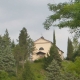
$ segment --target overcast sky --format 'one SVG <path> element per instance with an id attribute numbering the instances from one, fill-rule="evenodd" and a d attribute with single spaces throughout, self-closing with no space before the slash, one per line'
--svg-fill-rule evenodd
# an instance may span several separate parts
<path id="1" fill-rule="evenodd" d="M 43 35 L 45 39 L 52 41 L 53 39 L 53 30 L 54 28 L 52 27 L 51 26 L 50 30 L 45 30 L 43 24 L 44 20 L 45 22 L 46 17 L 48 17 L 51 13 L 48 8 L 47 4 L 50 3 L 56 3 L 68 1 L 69 0 L 0 0 L 0 35 L 3 35 L 5 31 L 6 27 L 7 28 L 10 35 L 11 39 L 14 39 L 16 42 L 16 38 L 17 40 L 21 29 L 24 27 L 26 27 L 26 29 L 27 29 L 30 36 L 33 40 L 35 40 L 41 37 L 41 35 Z M 63 29 L 61 29 L 55 28 L 56 35 L 56 41 L 57 45 L 60 49 L 64 51 L 64 56 L 66 56 L 67 46 L 67 39 L 69 35 L 70 37 L 70 35 L 67 28 Z"/>

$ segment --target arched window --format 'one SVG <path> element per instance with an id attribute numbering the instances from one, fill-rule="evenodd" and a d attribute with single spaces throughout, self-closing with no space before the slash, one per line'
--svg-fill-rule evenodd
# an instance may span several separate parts
<path id="1" fill-rule="evenodd" d="M 40 47 L 39 50 L 44 50 L 44 48 L 42 47 Z"/>

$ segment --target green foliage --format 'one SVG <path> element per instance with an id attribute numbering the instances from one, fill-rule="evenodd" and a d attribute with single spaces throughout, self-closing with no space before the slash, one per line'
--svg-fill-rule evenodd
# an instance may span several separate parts
<path id="1" fill-rule="evenodd" d="M 62 62 L 62 65 L 66 73 L 67 72 L 72 72 L 74 75 L 75 71 L 74 73 L 75 64 L 71 61 L 68 61 L 66 60 Z"/>
<path id="2" fill-rule="evenodd" d="M 11 43 L 11 47 L 13 50 L 16 45 L 13 39 Z"/>
<path id="3" fill-rule="evenodd" d="M 19 64 L 19 60 L 20 62 L 22 60 L 22 56 L 23 56 L 21 53 L 21 47 L 18 45 L 17 44 L 13 50 L 14 58 L 16 59 L 16 63 Z"/>
<path id="4" fill-rule="evenodd" d="M 54 13 L 48 17 L 47 18 L 44 23 L 44 28 L 47 29 L 48 29 L 52 26 L 58 26 L 59 28 L 63 28 L 68 27 L 73 31 L 71 32 L 76 34 L 75 35 L 78 39 L 80 35 L 80 6 L 79 8 L 80 4 L 80 1 L 79 0 L 75 0 L 75 2 L 72 0 L 71 1 L 57 4 L 48 4 L 49 8 L 50 11 Z M 60 21 L 58 23 L 54 23 L 57 21 Z"/>
<path id="5" fill-rule="evenodd" d="M 16 60 L 17 65 L 17 67 L 19 63 L 21 63 L 23 68 L 24 68 L 24 65 L 25 61 L 29 59 L 30 57 L 30 53 L 31 55 L 34 49 L 34 44 L 32 40 L 29 35 L 28 36 L 27 30 L 24 26 L 20 32 L 19 37 L 19 43 L 14 47 L 13 51 L 14 56 Z M 12 45 L 14 46 L 14 44 Z"/>
<path id="6" fill-rule="evenodd" d="M 33 72 L 35 79 L 36 80 L 44 80 L 46 75 L 46 72 L 43 68 L 43 64 L 44 64 L 42 60 L 38 62 L 32 62 L 30 63 L 31 67 L 31 71 Z"/>
<path id="7" fill-rule="evenodd" d="M 74 75 L 72 74 L 74 73 L 68 72 L 64 72 L 63 77 L 62 75 L 63 80 L 79 80 L 80 78 L 79 78 Z"/>
<path id="8" fill-rule="evenodd" d="M 61 78 L 60 71 L 60 67 L 57 62 L 56 60 L 53 60 L 49 66 L 47 68 L 47 80 L 63 80 Z"/>
<path id="9" fill-rule="evenodd" d="M 10 80 L 10 79 L 7 72 L 3 71 L 0 70 L 0 80 Z"/>
<path id="10" fill-rule="evenodd" d="M 73 56 L 73 47 L 72 42 L 68 37 L 68 41 L 67 52 L 67 60 L 72 60 Z"/>
<path id="11" fill-rule="evenodd" d="M 31 70 L 30 63 L 28 61 L 25 65 L 25 66 L 22 76 L 23 80 L 35 80 L 33 73 Z"/>
<path id="12" fill-rule="evenodd" d="M 66 72 L 70 72 L 72 74 L 74 74 L 72 75 L 80 79 L 80 67 L 79 69 L 80 63 L 79 65 L 80 61 L 80 57 L 76 57 L 75 61 L 74 62 L 70 61 L 66 61 L 68 60 L 62 62 L 62 65 L 65 71 Z"/>
<path id="13" fill-rule="evenodd" d="M 73 59 L 77 58 L 75 57 L 80 57 L 80 45 L 79 43 L 78 49 L 74 52 Z"/>
<path id="14" fill-rule="evenodd" d="M 23 56 L 23 60 L 24 60 L 30 56 L 31 53 L 32 55 L 32 52 L 34 49 L 33 45 L 34 47 L 34 45 L 32 40 L 29 36 L 27 32 L 27 29 L 23 27 L 24 28 L 20 31 L 19 38 L 19 45 L 23 51 L 22 52 Z"/>
<path id="15" fill-rule="evenodd" d="M 61 62 L 62 61 L 58 52 L 58 48 L 56 47 L 57 46 L 53 44 L 50 49 L 50 53 L 49 51 L 51 58 L 52 56 L 54 60 L 55 59 L 57 62 Z"/>
<path id="16" fill-rule="evenodd" d="M 9 35 L 7 28 L 3 37 L 4 42 L 5 40 L 5 45 L 8 46 L 6 45 L 11 45 L 11 40 L 9 36 Z"/>
<path id="17" fill-rule="evenodd" d="M 1 36 L 0 38 L 0 70 L 4 70 L 10 73 L 14 72 L 15 70 L 15 60 L 11 50 L 11 46 L 8 44 L 7 46 L 6 43 L 8 42 L 4 41 L 4 40 Z"/>
<path id="18" fill-rule="evenodd" d="M 55 33 L 55 31 L 54 29 L 53 36 L 53 42 L 55 46 L 56 44 Z"/>
<path id="19" fill-rule="evenodd" d="M 59 65 L 61 65 L 60 61 L 61 63 L 61 59 L 60 56 L 58 52 L 58 47 L 57 49 L 56 45 L 55 32 L 54 30 L 53 35 L 53 42 L 48 55 L 46 56 L 48 57 L 44 57 L 43 62 L 44 60 L 44 65 L 43 66 L 45 70 L 46 70 L 46 69 L 48 66 L 52 61 L 54 59 L 58 61 Z"/>
<path id="20" fill-rule="evenodd" d="M 53 13 L 54 11 L 54 14 L 48 17 L 44 24 L 45 28 L 49 28 L 56 20 L 61 20 L 62 18 L 62 21 L 59 21 L 61 22 L 56 25 L 60 27 L 60 28 L 67 27 L 67 26 L 71 28 L 75 28 L 80 26 L 80 14 L 79 16 L 80 6 L 79 8 L 80 4 L 78 1 L 78 3 L 74 2 L 67 2 L 69 3 L 65 2 L 67 3 L 52 4 L 48 4 L 49 8 Z M 67 19 L 67 20 L 66 21 L 66 19 Z"/>
<path id="21" fill-rule="evenodd" d="M 56 45 L 53 44 L 50 49 L 50 53 L 49 51 L 50 55 L 46 55 L 49 57 L 45 57 L 44 60 L 44 66 L 43 64 L 44 68 L 45 70 L 52 61 L 54 59 L 57 61 L 60 66 L 61 66 L 61 61 L 62 61 L 58 52 L 58 50 L 56 46 Z"/>
<path id="22" fill-rule="evenodd" d="M 45 80 L 45 76 L 46 76 L 46 80 L 54 80 L 52 79 L 57 80 L 80 80 L 80 63 L 79 65 L 80 61 L 80 44 L 78 47 L 74 52 L 75 52 L 74 55 L 71 53 L 72 51 L 72 43 L 70 39 L 69 40 L 68 42 L 69 46 L 69 50 L 68 50 L 71 54 L 69 54 L 69 58 L 71 59 L 73 55 L 74 61 L 75 62 L 69 61 L 62 61 L 58 52 L 58 50 L 55 44 L 54 44 L 56 41 L 54 40 L 55 38 L 55 33 L 52 35 L 54 35 L 53 41 L 54 41 L 53 45 L 51 46 L 50 51 L 50 55 L 46 55 L 49 57 L 46 57 L 43 59 L 38 60 L 34 62 L 29 62 L 25 63 L 27 60 L 25 62 L 26 57 L 30 55 L 29 54 L 34 50 L 34 45 L 32 40 L 28 35 L 28 37 L 29 38 L 25 39 L 26 37 L 24 36 L 25 37 L 23 41 L 22 40 L 23 37 L 22 38 L 23 32 L 25 36 L 27 32 L 24 28 L 21 34 L 20 38 L 21 40 L 20 44 L 15 45 L 14 41 L 11 42 L 8 31 L 7 29 L 4 35 L 5 36 L 0 36 L 0 80 Z M 16 69 L 17 75 L 15 76 L 14 77 L 15 65 L 15 58 L 16 60 Z M 20 65 L 20 63 L 24 63 L 25 64 L 24 68 L 23 69 Z M 76 40 L 74 40 L 74 42 L 73 46 L 77 45 L 76 44 Z M 43 64 L 45 69 L 46 67 L 46 70 L 43 69 Z M 13 49 L 13 53 L 12 55 L 12 51 Z M 14 57 L 13 55 L 14 53 Z M 46 74 L 47 72 L 47 76 Z M 8 75 L 9 73 L 9 77 Z M 28 53 L 25 53 L 26 52 Z"/>
<path id="23" fill-rule="evenodd" d="M 74 36 L 73 38 L 72 44 L 73 46 L 73 50 L 75 53 L 78 49 L 79 45 L 78 38 L 77 40 Z"/>
<path id="24" fill-rule="evenodd" d="M 80 57 L 76 57 L 74 64 L 75 64 L 75 69 L 74 69 L 76 73 L 80 74 L 80 67 L 79 69 L 80 63 Z"/>
<path id="25" fill-rule="evenodd" d="M 20 31 L 19 38 L 19 45 L 23 51 L 22 50 L 23 57 L 22 55 L 22 60 L 25 60 L 27 57 L 26 58 L 27 54 L 27 43 L 28 45 L 27 40 L 29 37 L 27 33 L 27 32 L 26 28 L 24 28 Z"/>
<path id="26" fill-rule="evenodd" d="M 53 59 L 51 56 L 46 56 L 48 57 L 44 57 L 43 62 L 44 62 L 43 67 L 46 71 L 46 67 L 47 69 L 48 65 L 50 65 L 50 64 Z"/>

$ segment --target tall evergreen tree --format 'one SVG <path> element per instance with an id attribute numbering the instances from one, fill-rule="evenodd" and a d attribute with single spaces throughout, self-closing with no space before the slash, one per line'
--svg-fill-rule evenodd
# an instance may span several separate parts
<path id="1" fill-rule="evenodd" d="M 26 41 L 29 36 L 28 36 L 26 28 L 23 27 L 21 31 L 20 30 L 19 39 L 19 44 L 21 47 L 26 46 L 27 42 Z"/>
<path id="2" fill-rule="evenodd" d="M 24 61 L 26 61 L 30 55 L 30 53 L 31 55 L 34 49 L 34 45 L 32 40 L 29 35 L 28 36 L 27 30 L 24 26 L 20 32 L 19 37 L 19 43 L 20 51 L 20 55 L 22 55 L 21 58 L 22 64 L 23 62 L 23 68 L 24 66 Z"/>
<path id="3" fill-rule="evenodd" d="M 73 54 L 73 47 L 72 42 L 68 37 L 68 41 L 67 50 L 67 60 L 72 60 Z"/>
<path id="4" fill-rule="evenodd" d="M 34 48 L 34 44 L 32 40 L 29 35 L 28 36 L 27 29 L 25 28 L 23 28 L 20 33 L 19 38 L 19 46 L 23 49 L 24 53 L 23 51 L 24 57 L 25 60 L 30 54 L 31 53 L 33 52 Z"/>
<path id="5" fill-rule="evenodd" d="M 3 37 L 4 40 L 6 45 L 10 45 L 11 44 L 11 40 L 9 36 L 8 30 L 6 28 L 5 33 Z"/>
<path id="6" fill-rule="evenodd" d="M 54 29 L 53 36 L 53 43 L 50 49 L 50 53 L 49 51 L 51 57 L 53 57 L 53 59 L 57 60 L 59 63 L 61 60 L 60 56 L 58 50 L 58 49 L 56 45 L 56 39 L 55 35 L 55 31 Z"/>
<path id="7" fill-rule="evenodd" d="M 14 72 L 15 70 L 15 60 L 11 50 L 12 50 L 10 45 L 6 45 L 6 41 L 2 38 L 4 37 L 0 37 L 0 70 L 4 70 L 8 72 Z"/>
<path id="8" fill-rule="evenodd" d="M 49 56 L 48 54 L 47 57 L 44 58 L 44 68 L 45 70 L 52 61 L 54 58 L 58 63 L 60 67 L 61 65 L 61 61 L 62 61 L 59 54 L 58 49 L 56 45 L 55 32 L 54 30 L 53 35 L 53 42 L 49 52 Z"/>
<path id="9" fill-rule="evenodd" d="M 55 31 L 54 29 L 53 36 L 53 42 L 56 46 L 56 40 L 55 35 Z"/>
<path id="10" fill-rule="evenodd" d="M 47 80 L 62 80 L 62 77 L 60 73 L 60 67 L 57 62 L 56 60 L 53 60 L 49 66 L 47 68 Z"/>
<path id="11" fill-rule="evenodd" d="M 61 61 L 62 61 L 59 54 L 58 49 L 56 46 L 56 45 L 53 44 L 50 49 L 50 54 L 51 58 L 55 59 L 59 64 L 60 65 L 61 65 Z"/>

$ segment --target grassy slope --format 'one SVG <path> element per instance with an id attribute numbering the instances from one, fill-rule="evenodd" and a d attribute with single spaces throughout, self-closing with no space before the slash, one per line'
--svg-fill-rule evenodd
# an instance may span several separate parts
<path id="1" fill-rule="evenodd" d="M 45 73 L 46 73 L 43 69 L 42 64 L 44 63 L 40 62 L 36 62 L 38 63 L 31 63 L 31 70 L 33 71 L 35 78 L 35 80 L 44 80 L 45 78 Z"/>
<path id="2" fill-rule="evenodd" d="M 43 65 L 42 67 L 43 63 L 41 62 L 31 62 L 30 64 L 32 72 L 33 72 L 35 79 L 36 80 L 45 80 L 45 77 L 46 73 L 45 75 L 46 71 L 43 69 Z M 12 77 L 11 80 L 22 80 L 22 75 L 23 69 L 22 68 L 18 68 L 18 73 L 17 77 Z"/>

